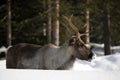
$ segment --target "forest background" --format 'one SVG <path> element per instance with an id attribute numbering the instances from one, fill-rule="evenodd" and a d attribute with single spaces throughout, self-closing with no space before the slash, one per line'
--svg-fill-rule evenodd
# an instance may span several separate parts
<path id="1" fill-rule="evenodd" d="M 54 35 L 55 37 L 54 29 L 55 31 L 54 27 L 59 29 L 59 38 L 57 34 L 57 37 L 59 41 L 57 44 L 60 45 L 64 44 L 74 33 L 68 26 L 69 26 L 67 22 L 63 19 L 63 15 L 70 17 L 72 15 L 73 15 L 73 19 L 72 20 L 73 24 L 77 26 L 80 30 L 82 33 L 86 30 L 83 26 L 87 23 L 87 16 L 89 16 L 88 22 L 89 28 L 89 34 L 90 34 L 89 38 L 89 42 L 98 43 L 104 43 L 107 35 L 108 37 L 107 42 L 108 42 L 112 45 L 120 45 L 120 35 L 119 37 L 120 31 L 120 26 L 119 28 L 120 22 L 120 0 L 23 0 L 25 1 L 17 0 L 0 0 L 0 46 L 5 46 L 12 45 L 23 42 L 37 44 L 43 45 L 48 43 L 51 42 L 55 42 Z M 55 20 L 59 20 L 59 27 L 55 27 Z M 51 35 L 50 35 L 48 27 L 51 26 Z M 10 39 L 8 38 L 9 34 L 11 34 L 11 38 Z M 86 38 L 83 37 L 84 41 Z M 57 6 L 55 5 L 59 5 L 57 9 Z M 57 16 L 56 13 L 60 15 Z M 58 9 L 58 12 L 54 12 L 57 11 Z M 58 2 L 58 3 L 55 2 L 59 1 Z M 86 12 L 89 11 L 89 13 Z M 12 28 L 11 29 L 11 30 L 8 29 Z"/>

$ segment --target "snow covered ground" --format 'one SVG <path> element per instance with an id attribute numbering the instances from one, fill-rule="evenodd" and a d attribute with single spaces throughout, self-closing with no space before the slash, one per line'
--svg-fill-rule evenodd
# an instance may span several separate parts
<path id="1" fill-rule="evenodd" d="M 92 71 L 94 70 L 99 71 L 97 70 L 102 71 L 114 71 L 115 70 L 120 71 L 120 54 L 114 54 L 116 55 L 111 55 L 107 56 L 97 57 L 90 62 L 86 61 L 84 61 L 76 59 L 75 64 L 74 62 L 73 70 L 78 70 L 83 71 L 87 70 Z"/>
<path id="2" fill-rule="evenodd" d="M 87 79 L 92 80 L 119 80 L 120 76 L 120 46 L 116 46 L 111 48 L 113 53 L 114 53 L 114 54 L 106 56 L 104 56 L 103 47 L 103 45 L 93 44 L 91 44 L 95 47 L 92 49 L 96 54 L 95 60 L 94 58 L 91 62 L 90 62 L 82 60 L 76 59 L 76 61 L 75 61 L 72 69 L 70 70 L 61 70 L 63 71 L 55 70 L 28 70 L 6 69 L 6 61 L 4 60 L 0 60 L 0 80 L 10 80 L 8 79 L 15 80 L 21 80 L 21 76 L 22 78 L 22 80 L 35 80 L 39 79 L 46 80 L 67 80 L 65 79 L 74 80 L 89 80 Z"/>
<path id="3" fill-rule="evenodd" d="M 21 69 L 22 70 L 14 69 L 6 69 L 5 66 L 5 60 L 0 61 L 0 80 L 119 80 L 120 78 L 120 55 L 118 54 L 114 55 L 99 57 L 95 59 L 91 62 L 84 61 L 76 59 L 76 60 L 72 69 L 70 70 L 31 70 L 23 69 L 25 70 Z"/>

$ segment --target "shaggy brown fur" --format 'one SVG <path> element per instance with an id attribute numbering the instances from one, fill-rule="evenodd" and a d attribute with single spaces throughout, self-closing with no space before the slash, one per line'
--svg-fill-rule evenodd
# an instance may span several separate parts
<path id="1" fill-rule="evenodd" d="M 60 47 L 56 46 L 52 44 L 49 44 L 42 47 L 38 45 L 29 44 L 21 43 L 23 44 L 18 44 L 10 48 L 7 53 L 7 62 L 6 64 L 7 68 L 29 69 L 50 69 L 54 70 L 59 69 L 68 69 L 72 67 L 73 63 L 75 60 L 75 58 L 78 58 L 83 60 L 87 60 L 92 59 L 93 54 L 91 50 L 88 48 L 82 43 L 78 40 L 75 39 L 77 39 L 76 37 L 72 37 L 67 44 Z"/>
<path id="2" fill-rule="evenodd" d="M 17 64 L 17 63 L 21 57 L 27 57 L 25 58 L 29 59 L 35 56 L 35 52 L 42 47 L 39 45 L 24 43 L 19 43 L 21 44 L 14 45 L 14 46 L 9 48 L 6 55 L 7 55 L 6 58 L 6 67 L 9 68 L 16 68 Z"/>

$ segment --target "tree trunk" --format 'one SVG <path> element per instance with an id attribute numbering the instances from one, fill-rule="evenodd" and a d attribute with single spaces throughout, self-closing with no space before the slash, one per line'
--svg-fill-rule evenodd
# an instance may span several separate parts
<path id="1" fill-rule="evenodd" d="M 54 44 L 58 46 L 59 44 L 59 0 L 53 0 L 53 36 L 52 40 L 53 44 Z"/>
<path id="2" fill-rule="evenodd" d="M 90 29 L 90 23 L 89 25 L 90 14 L 88 6 L 89 4 L 89 0 L 86 0 L 86 6 L 87 4 L 86 11 L 86 25 L 87 23 L 86 28 L 86 33 L 88 33 L 86 36 L 86 43 L 89 43 L 90 41 L 90 33 L 89 35 Z"/>
<path id="3" fill-rule="evenodd" d="M 7 0 L 8 8 L 8 21 L 7 34 L 7 45 L 10 46 L 12 42 L 12 37 L 11 24 L 11 0 Z"/>
<path id="4" fill-rule="evenodd" d="M 107 55 L 111 54 L 110 45 L 111 47 L 110 38 L 110 17 L 109 10 L 107 8 L 105 11 L 104 9 L 103 16 L 103 23 L 104 27 L 103 25 L 104 33 L 103 37 L 104 35 L 103 39 L 104 37 L 104 49 L 105 55 Z"/>
<path id="5" fill-rule="evenodd" d="M 47 30 L 47 40 L 49 44 L 51 41 L 51 29 L 52 25 L 51 12 L 51 0 L 47 0 L 47 4 L 48 12 L 48 17 Z"/>

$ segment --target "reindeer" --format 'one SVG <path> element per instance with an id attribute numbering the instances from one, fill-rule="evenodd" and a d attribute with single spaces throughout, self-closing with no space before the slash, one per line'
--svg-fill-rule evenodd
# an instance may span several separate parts
<path id="1" fill-rule="evenodd" d="M 81 36 L 85 35 L 87 34 L 83 34 L 79 33 L 79 31 L 77 27 L 74 27 L 76 26 L 72 24 L 71 19 L 73 17 L 67 18 L 69 17 L 64 16 L 64 18 L 69 24 L 71 28 L 75 31 L 76 35 L 68 40 L 68 41 L 65 45 L 61 46 L 57 46 L 53 44 L 49 44 L 41 47 L 42 46 L 38 46 L 29 44 L 18 44 L 12 47 L 8 50 L 6 60 L 6 64 L 7 68 L 25 69 L 41 69 L 56 70 L 60 69 L 61 70 L 70 69 L 72 67 L 75 60 L 75 58 L 77 58 L 83 60 L 88 60 L 92 59 L 93 55 L 94 55 L 92 51 L 87 47 L 86 46 L 84 42 L 82 41 Z"/>

